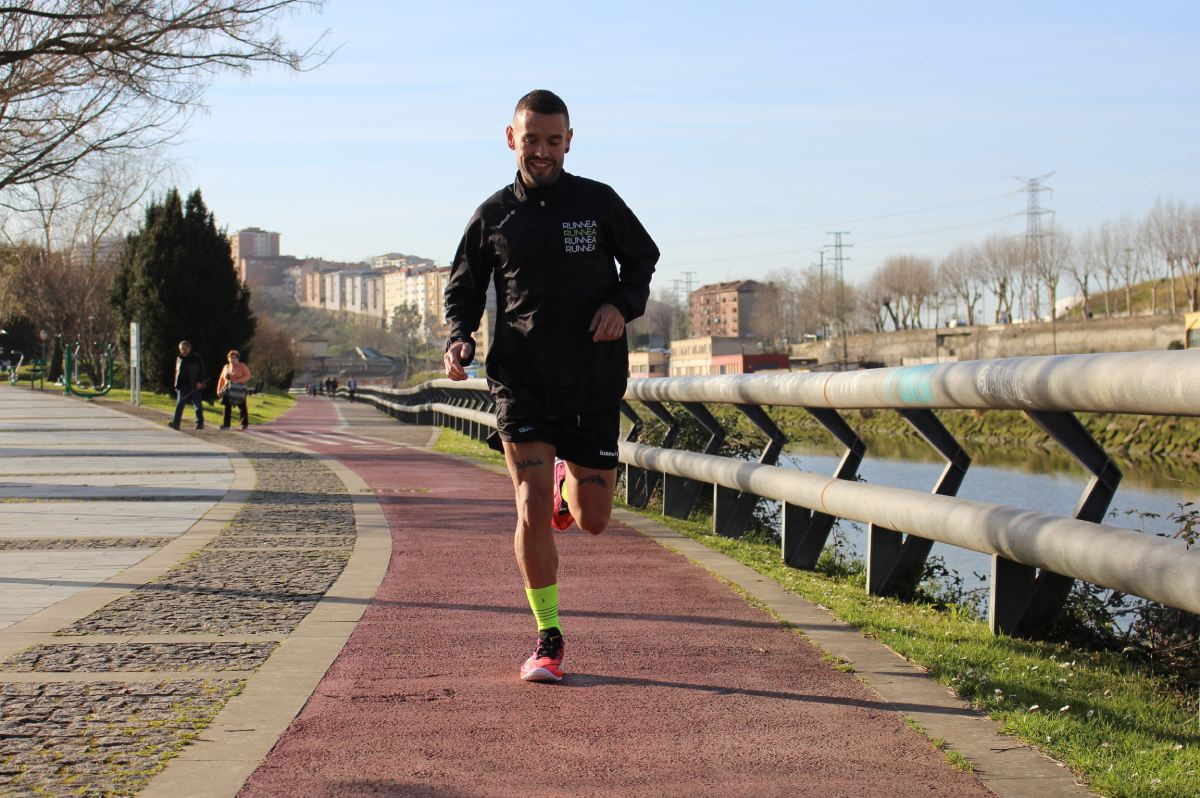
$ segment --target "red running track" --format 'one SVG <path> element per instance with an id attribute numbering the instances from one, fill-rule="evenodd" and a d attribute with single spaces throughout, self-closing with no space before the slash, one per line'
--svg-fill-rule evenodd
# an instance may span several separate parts
<path id="1" fill-rule="evenodd" d="M 354 427 L 340 446 L 334 434 L 309 435 L 311 449 L 335 456 L 373 487 L 392 530 L 393 552 L 386 577 L 355 631 L 303 710 L 243 788 L 239 796 L 423 796 L 445 798 L 471 796 L 991 796 L 972 775 L 951 768 L 940 753 L 863 684 L 821 662 L 820 652 L 700 568 L 618 523 L 596 538 L 576 530 L 560 535 L 562 616 L 567 646 L 567 679 L 559 685 L 527 684 L 517 679 L 518 666 L 532 648 L 535 629 L 512 554 L 513 505 L 508 477 L 419 449 L 354 443 Z M 334 430 L 336 418 L 332 402 L 305 397 L 285 418 L 261 430 L 267 435 Z"/>

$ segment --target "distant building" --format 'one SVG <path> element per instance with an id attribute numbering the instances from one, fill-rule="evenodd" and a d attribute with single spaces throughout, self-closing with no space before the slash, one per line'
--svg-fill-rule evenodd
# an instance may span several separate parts
<path id="1" fill-rule="evenodd" d="M 370 268 L 377 269 L 399 268 L 404 269 L 426 266 L 431 268 L 436 266 L 435 262 L 431 259 L 397 253 L 388 253 L 372 257 L 370 261 Z"/>
<path id="2" fill-rule="evenodd" d="M 231 253 L 235 269 L 241 282 L 251 288 L 261 288 L 282 287 L 285 282 L 285 270 L 295 265 L 296 258 L 280 255 L 280 234 L 252 227 L 238 231 L 230 236 Z"/>
<path id="3" fill-rule="evenodd" d="M 289 256 L 281 256 L 263 257 L 251 256 L 235 259 L 235 267 L 240 281 L 248 287 L 254 289 L 272 288 L 283 289 L 286 282 L 285 275 L 289 269 L 296 265 L 296 258 Z"/>
<path id="4" fill-rule="evenodd" d="M 744 373 L 742 372 L 720 372 L 721 357 L 734 356 L 761 355 L 761 346 L 757 339 L 747 338 L 703 336 L 694 338 L 671 341 L 669 365 L 669 376 L 704 376 L 722 373 Z M 783 368 L 787 366 L 787 355 L 782 356 Z M 724 365 L 728 368 L 732 365 L 733 361 L 725 361 Z"/>
<path id="5" fill-rule="evenodd" d="M 233 256 L 235 263 L 239 258 L 248 257 L 278 257 L 280 253 L 280 234 L 276 232 L 271 232 L 252 227 L 238 231 L 230 236 Z"/>
<path id="6" fill-rule="evenodd" d="M 736 353 L 711 357 L 711 374 L 731 375 L 752 374 L 757 372 L 775 370 L 789 370 L 790 365 L 788 355 L 780 353 L 771 353 L 749 354 Z"/>
<path id="7" fill-rule="evenodd" d="M 754 315 L 759 291 L 763 288 L 762 284 L 751 279 L 706 285 L 692 292 L 689 297 L 692 336 L 745 337 L 756 337 L 760 332 L 754 328 Z"/>
<path id="8" fill-rule="evenodd" d="M 629 378 L 634 379 L 666 377 L 669 372 L 670 354 L 664 349 L 653 349 L 646 351 L 631 351 L 628 356 L 629 366 Z"/>
<path id="9" fill-rule="evenodd" d="M 315 358 L 326 357 L 328 353 L 329 339 L 318 335 L 309 335 L 293 341 L 294 348 L 298 355 L 304 358 Z"/>

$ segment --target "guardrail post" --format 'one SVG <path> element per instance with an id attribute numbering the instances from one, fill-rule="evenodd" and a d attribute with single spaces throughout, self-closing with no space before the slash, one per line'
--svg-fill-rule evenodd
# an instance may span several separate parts
<path id="1" fill-rule="evenodd" d="M 784 562 L 792 567 L 813 569 L 825 545 L 835 520 L 832 515 L 784 502 L 781 515 L 781 551 Z M 836 410 L 807 406 L 805 410 L 821 423 L 846 449 L 833 475 L 837 479 L 854 480 L 866 450 L 866 445 Z"/>
<path id="2" fill-rule="evenodd" d="M 1043 623 L 1061 609 L 1074 583 L 1074 579 L 993 555 L 989 618 L 992 633 L 1018 634 Z M 1097 523 L 1102 521 L 1122 477 L 1121 471 L 1077 418 L 1071 412 L 1053 411 L 1026 411 L 1027 415 L 1066 450 L 1092 475 L 1082 494 L 1074 512 L 1074 518 Z"/>
<path id="3" fill-rule="evenodd" d="M 416 423 L 431 426 L 440 426 L 438 414 L 429 409 L 429 405 L 433 403 L 435 397 L 432 389 L 424 388 L 420 392 L 415 398 L 416 403 L 423 406 L 424 409 L 418 410 L 416 414 Z"/>
<path id="4" fill-rule="evenodd" d="M 866 574 L 867 592 L 872 595 L 885 595 L 905 592 L 915 587 L 933 544 L 932 540 L 910 534 L 906 536 L 888 528 L 872 524 L 868 526 Z M 927 409 L 898 409 L 898 413 L 936 450 L 946 459 L 947 463 L 932 491 L 934 495 L 955 496 L 972 461 L 956 440 L 932 411 Z"/>
<path id="5" fill-rule="evenodd" d="M 661 473 L 627 466 L 626 478 L 627 500 L 631 506 L 642 508 L 646 506 L 663 476 Z M 673 448 L 681 429 L 680 423 L 665 407 L 662 403 L 646 401 L 642 403 L 655 417 L 668 427 L 662 441 L 659 445 L 663 448 Z M 636 417 L 631 407 L 626 404 L 623 409 L 627 416 L 631 413 Z M 629 408 L 628 413 L 624 410 L 625 406 Z M 631 436 L 626 440 L 633 441 Z"/>
<path id="6" fill-rule="evenodd" d="M 471 404 L 472 409 L 482 412 L 488 411 L 491 407 L 493 401 L 490 392 L 484 391 L 473 391 L 469 394 L 474 398 Z M 486 441 L 491 430 L 473 419 L 470 423 L 470 435 L 474 440 L 482 442 Z"/>
<path id="7" fill-rule="evenodd" d="M 666 473 L 663 484 L 663 510 L 665 516 L 687 519 L 694 508 L 704 483 Z M 703 454 L 715 454 L 724 443 L 725 433 L 719 423 L 702 403 L 682 402 L 682 406 L 710 433 L 710 438 L 705 447 Z"/>
<path id="8" fill-rule="evenodd" d="M 625 463 L 624 468 L 625 502 L 632 507 L 643 508 L 647 505 L 650 495 L 646 488 L 646 471 Z M 629 402 L 622 400 L 620 404 L 620 411 L 630 422 L 630 427 L 623 439 L 628 442 L 636 442 L 640 434 L 643 424 L 641 419 Z"/>
<path id="9" fill-rule="evenodd" d="M 733 490 L 720 485 L 714 485 L 713 506 L 713 530 L 716 534 L 736 539 L 744 535 L 761 497 L 751 493 Z M 737 405 L 739 410 L 767 436 L 768 440 L 757 462 L 764 465 L 775 465 L 787 439 L 762 408 L 757 405 Z"/>

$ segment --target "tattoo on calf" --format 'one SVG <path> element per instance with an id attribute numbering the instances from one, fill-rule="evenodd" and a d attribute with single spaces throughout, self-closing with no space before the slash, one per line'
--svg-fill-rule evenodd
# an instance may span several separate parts
<path id="1" fill-rule="evenodd" d="M 607 487 L 607 481 L 602 477 L 598 475 L 589 475 L 579 480 L 579 484 L 583 485 L 586 484 L 594 484 L 603 487 Z"/>
<path id="2" fill-rule="evenodd" d="M 544 465 L 544 460 L 533 458 L 535 459 L 529 459 L 514 463 L 513 469 L 518 472 L 523 472 L 529 468 Z"/>

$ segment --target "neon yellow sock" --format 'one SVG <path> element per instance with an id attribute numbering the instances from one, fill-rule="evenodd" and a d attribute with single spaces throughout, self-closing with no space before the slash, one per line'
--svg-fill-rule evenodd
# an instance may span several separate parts
<path id="1" fill-rule="evenodd" d="M 526 588 L 527 597 L 532 611 L 537 621 L 538 631 L 553 628 L 561 629 L 558 616 L 558 590 L 557 583 L 543 588 Z"/>

